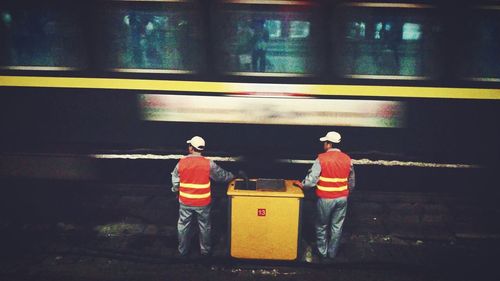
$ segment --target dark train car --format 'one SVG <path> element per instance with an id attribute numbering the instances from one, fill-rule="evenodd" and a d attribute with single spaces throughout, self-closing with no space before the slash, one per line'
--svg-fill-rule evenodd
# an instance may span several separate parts
<path id="1" fill-rule="evenodd" d="M 313 158 L 318 137 L 328 130 L 337 129 L 343 133 L 343 149 L 358 157 L 446 163 L 465 163 L 496 167 L 499 154 L 500 130 L 500 112 L 499 3 L 464 1 L 269 1 L 247 0 L 209 1 L 5 1 L 1 3 L 0 91 L 2 151 L 114 150 L 135 148 L 179 150 L 190 135 L 204 135 L 211 150 L 227 155 L 255 155 L 304 159 Z"/>

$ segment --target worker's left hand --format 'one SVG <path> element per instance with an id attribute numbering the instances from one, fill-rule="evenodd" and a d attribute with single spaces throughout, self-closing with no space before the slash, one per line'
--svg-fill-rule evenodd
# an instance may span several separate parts
<path id="1" fill-rule="evenodd" d="M 248 179 L 247 173 L 246 172 L 242 170 L 238 170 L 238 174 L 237 172 L 238 177 L 246 180 Z"/>

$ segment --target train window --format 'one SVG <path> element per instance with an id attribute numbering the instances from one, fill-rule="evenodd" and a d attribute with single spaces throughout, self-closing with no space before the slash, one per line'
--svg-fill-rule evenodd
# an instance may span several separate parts
<path id="1" fill-rule="evenodd" d="M 422 31 L 422 25 L 417 23 L 404 23 L 402 27 L 402 40 L 417 40 L 417 41 L 421 39 Z"/>
<path id="2" fill-rule="evenodd" d="M 309 36 L 310 28 L 310 22 L 308 21 L 291 21 L 290 24 L 290 38 L 306 38 Z"/>
<path id="3" fill-rule="evenodd" d="M 474 15 L 469 17 L 468 25 L 466 30 L 462 35 L 466 44 L 465 51 L 462 57 L 463 64 L 462 69 L 463 76 L 479 80 L 485 80 L 500 81 L 500 19 L 500 11 L 498 10 L 490 9 L 477 9 Z"/>
<path id="4" fill-rule="evenodd" d="M 103 68 L 115 71 L 132 72 L 175 73 L 187 73 L 199 71 L 204 59 L 204 49 L 202 45 L 202 18 L 194 4 L 190 2 L 177 2 L 173 1 L 159 2 L 114 2 L 106 4 L 101 15 L 101 23 L 104 28 L 103 36 L 102 57 L 101 61 Z"/>
<path id="5" fill-rule="evenodd" d="M 4 69 L 33 70 L 72 70 L 85 67 L 86 62 L 84 45 L 82 41 L 82 34 L 81 23 L 75 9 L 66 9 L 63 4 L 56 7 L 48 4 L 16 5 L 12 4 L 1 4 L 0 9 L 0 67 Z"/>
<path id="6" fill-rule="evenodd" d="M 220 72 L 239 75 L 264 75 L 279 76 L 310 75 L 318 72 L 320 67 L 318 59 L 321 53 L 318 34 L 319 30 L 317 19 L 314 9 L 311 5 L 295 5 L 290 1 L 284 1 L 293 5 L 264 5 L 265 7 L 257 5 L 226 5 L 219 8 L 214 18 L 217 19 L 213 33 L 217 37 L 213 42 L 217 55 L 215 63 Z"/>
<path id="7" fill-rule="evenodd" d="M 432 9 L 417 8 L 419 9 L 396 8 L 392 4 L 390 8 L 377 7 L 371 8 L 359 6 L 355 7 L 343 7 L 338 9 L 334 15 L 333 41 L 336 48 L 336 52 L 333 63 L 334 71 L 341 76 L 354 78 L 411 79 L 417 79 L 432 78 L 438 76 L 441 65 L 438 54 L 437 40 L 441 30 L 440 25 L 432 14 Z"/>
<path id="8" fill-rule="evenodd" d="M 269 31 L 269 37 L 272 38 L 280 38 L 281 36 L 281 21 L 279 20 L 266 20 L 264 24 L 268 29 Z"/>

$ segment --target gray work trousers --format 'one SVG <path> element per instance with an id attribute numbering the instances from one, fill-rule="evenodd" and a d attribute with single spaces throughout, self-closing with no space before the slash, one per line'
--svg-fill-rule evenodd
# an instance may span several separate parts
<path id="1" fill-rule="evenodd" d="M 347 208 L 347 197 L 340 197 L 342 198 L 326 199 L 318 198 L 316 206 L 317 208 L 317 214 L 315 226 L 317 247 L 319 254 L 324 257 L 334 258 L 337 253 L 340 241 L 342 230 Z M 330 229 L 330 233 L 328 233 L 328 229 Z"/>
<path id="2" fill-rule="evenodd" d="M 185 205 L 180 202 L 178 226 L 177 224 L 178 232 L 178 237 L 179 243 L 178 250 L 181 255 L 188 255 L 191 242 L 194 232 L 192 225 L 194 216 L 197 217 L 199 232 L 199 239 L 201 254 L 208 254 L 211 249 L 211 216 L 210 218 L 211 205 L 200 207 L 194 207 Z"/>

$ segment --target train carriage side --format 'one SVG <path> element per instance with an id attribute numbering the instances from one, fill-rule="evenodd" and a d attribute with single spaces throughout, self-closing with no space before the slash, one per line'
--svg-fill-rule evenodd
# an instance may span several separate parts
<path id="1" fill-rule="evenodd" d="M 78 150 L 146 148 L 180 151 L 186 136 L 198 134 L 207 137 L 212 151 L 230 155 L 247 154 L 267 159 L 274 158 L 310 159 L 318 136 L 333 128 L 343 131 L 343 149 L 360 158 L 449 163 L 469 163 L 497 169 L 500 137 L 499 42 L 499 6 L 495 4 L 465 4 L 458 7 L 445 2 L 413 2 L 249 1 L 78 1 L 71 4 L 59 2 L 5 1 L 1 4 L 0 96 L 2 111 L 2 146 L 4 151 Z"/>

